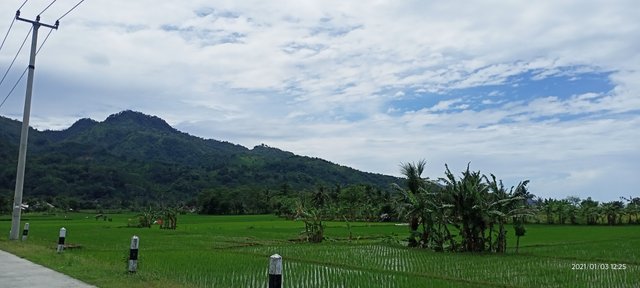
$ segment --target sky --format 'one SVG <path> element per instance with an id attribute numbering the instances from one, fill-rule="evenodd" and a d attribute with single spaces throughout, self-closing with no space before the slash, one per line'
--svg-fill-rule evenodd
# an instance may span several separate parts
<path id="1" fill-rule="evenodd" d="M 399 164 L 426 159 L 427 168 L 423 176 L 435 179 L 444 176 L 445 163 L 459 176 L 470 162 L 470 169 L 495 174 L 508 187 L 528 178 L 530 192 L 542 198 L 589 197 L 601 201 L 618 200 L 620 196 L 640 196 L 637 181 L 640 170 L 640 24 L 640 5 L 635 1 L 564 1 L 386 1 L 300 0 L 247 1 L 87 0 L 60 21 L 59 30 L 53 31 L 37 57 L 31 123 L 37 129 L 63 130 L 82 117 L 103 121 L 108 115 L 129 109 L 163 118 L 175 128 L 199 137 L 228 141 L 250 147 L 263 144 L 307 156 L 317 157 L 364 171 L 400 176 Z M 0 53 L 0 74 L 7 69 L 31 26 L 25 22 L 15 22 Z M 0 109 L 1 116 L 22 120 L 25 84 L 24 78 Z M 28 63 L 28 41 L 0 88 L 0 101 L 5 97 Z M 0 33 L 6 33 L 22 0 L 0 1 Z M 51 24 L 79 1 L 58 0 L 41 15 L 41 22 Z M 29 0 L 21 10 L 21 16 L 31 20 L 52 1 Z M 49 31 L 43 27 L 39 31 L 40 44 Z"/>

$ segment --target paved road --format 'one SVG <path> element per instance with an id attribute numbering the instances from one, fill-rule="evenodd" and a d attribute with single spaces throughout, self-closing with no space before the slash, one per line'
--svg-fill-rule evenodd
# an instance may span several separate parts
<path id="1" fill-rule="evenodd" d="M 0 288 L 66 288 L 71 287 L 84 288 L 95 287 L 50 269 L 21 258 L 9 253 L 0 250 Z"/>

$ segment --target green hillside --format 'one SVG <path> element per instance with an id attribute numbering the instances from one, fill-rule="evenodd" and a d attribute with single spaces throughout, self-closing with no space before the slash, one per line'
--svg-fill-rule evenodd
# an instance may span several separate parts
<path id="1" fill-rule="evenodd" d="M 181 204 L 193 205 L 202 193 L 221 193 L 238 207 L 236 213 L 263 211 L 256 200 L 259 195 L 310 191 L 323 187 L 340 187 L 363 184 L 381 190 L 388 190 L 389 184 L 400 180 L 394 177 L 358 171 L 320 159 L 301 156 L 264 145 L 257 146 L 251 149 L 227 142 L 200 138 L 178 131 L 159 118 L 132 111 L 124 111 L 110 116 L 103 122 L 87 119 L 80 119 L 69 128 L 61 131 L 44 131 L 30 130 L 24 197 L 26 203 L 48 202 L 72 208 L 129 208 L 160 204 Z M 21 122 L 0 117 L 0 195 L 6 203 L 13 196 Z"/>

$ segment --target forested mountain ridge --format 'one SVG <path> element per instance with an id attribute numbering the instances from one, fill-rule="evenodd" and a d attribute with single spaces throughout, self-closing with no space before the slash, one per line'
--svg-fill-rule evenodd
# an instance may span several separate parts
<path id="1" fill-rule="evenodd" d="M 24 202 L 44 201 L 74 208 L 111 207 L 142 207 L 156 203 L 171 204 L 179 202 L 194 202 L 201 193 L 215 191 L 250 209 L 252 199 L 266 191 L 311 191 L 321 186 L 330 187 L 363 184 L 386 190 L 390 183 L 401 181 L 395 177 L 363 172 L 316 158 L 302 156 L 263 145 L 251 149 L 231 143 L 196 137 L 176 130 L 160 118 L 132 111 L 124 111 L 113 115 L 101 122 L 89 119 L 80 119 L 69 128 L 61 131 L 41 131 L 30 129 L 24 192 Z M 0 197 L 12 200 L 21 122 L 4 117 L 0 117 Z"/>

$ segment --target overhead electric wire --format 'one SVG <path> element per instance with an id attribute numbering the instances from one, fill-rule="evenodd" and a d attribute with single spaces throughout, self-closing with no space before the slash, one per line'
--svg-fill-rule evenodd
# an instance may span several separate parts
<path id="1" fill-rule="evenodd" d="M 23 41 L 21 45 L 13 59 L 10 64 L 3 76 L 0 80 L 0 88 L 7 75 L 10 71 L 12 67 L 24 46 L 27 40 L 33 29 L 33 26 L 28 32 Z"/>
<path id="2" fill-rule="evenodd" d="M 56 20 L 58 21 L 65 17 L 68 14 L 75 9 L 83 2 L 85 1 L 83 0 L 80 1 L 74 6 L 60 17 Z"/>
<path id="3" fill-rule="evenodd" d="M 0 45 L 0 51 L 1 51 L 10 32 L 12 28 L 14 23 L 15 23 L 16 17 L 13 17 L 10 25 L 7 32 L 4 37 L 1 44 Z M 22 4 L 17 10 L 17 11 L 21 10 L 23 6 L 27 3 L 28 0 L 25 0 Z"/>
<path id="4" fill-rule="evenodd" d="M 41 15 L 53 5 L 57 0 L 53 0 L 50 4 L 39 13 L 36 15 Z"/>
<path id="5" fill-rule="evenodd" d="M 10 96 L 18 85 L 26 73 L 28 69 L 28 68 L 29 67 L 25 68 L 21 75 L 15 83 L 7 95 L 0 104 L 0 108 L 3 106 L 6 101 Z M 36 56 L 38 54 L 43 47 L 46 42 L 53 31 L 54 30 L 49 30 L 49 32 L 43 41 L 40 45 L 36 52 Z"/>
<path id="6" fill-rule="evenodd" d="M 17 10 L 21 10 L 23 6 L 27 3 L 28 0 L 25 0 L 22 4 Z"/>
<path id="7" fill-rule="evenodd" d="M 15 17 L 14 17 L 3 39 L 1 44 L 0 45 L 0 51 L 2 51 L 2 49 L 9 34 L 12 28 L 14 23 L 15 23 Z"/>
<path id="8" fill-rule="evenodd" d="M 38 54 L 46 42 L 53 31 L 53 29 L 50 29 L 47 35 L 44 39 L 42 43 L 40 45 L 36 52 L 36 56 Z"/>
<path id="9" fill-rule="evenodd" d="M 26 73 L 28 69 L 28 67 L 24 69 L 24 70 L 7 95 L 0 104 L 0 109 L 6 101 L 11 95 L 22 79 Z M 85 1 L 81 0 L 69 10 L 56 20 L 59 21 L 70 13 L 74 10 L 81 4 Z M 51 29 L 37 50 L 36 55 L 38 54 L 44 45 L 54 29 Z M 40 15 L 52 6 L 57 0 L 53 0 L 50 4 L 41 11 L 38 15 Z M 3 77 L 2 81 L 0 81 L 0 86 L 9 70 L 13 64 L 14 59 L 9 68 Z M 25 0 L 22 4 L 18 10 L 19 10 L 26 4 L 28 0 Z M 25 43 L 28 36 L 28 34 L 20 48 L 19 53 Z M 10 25 L 12 26 L 14 22 Z M 4 39 L 3 42 L 4 45 Z M 15 22 L 15 17 L 14 20 Z M 5 38 L 6 40 L 6 35 Z M 16 57 L 17 59 L 17 54 Z"/>
<path id="10" fill-rule="evenodd" d="M 0 104 L 0 109 L 13 92 L 17 86 L 19 84 L 21 79 L 23 78 L 26 73 L 28 69 L 29 68 L 25 68 L 23 72 L 12 88 L 7 95 Z"/>

